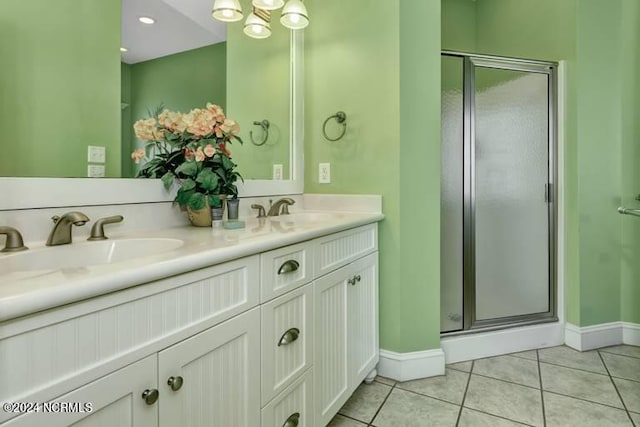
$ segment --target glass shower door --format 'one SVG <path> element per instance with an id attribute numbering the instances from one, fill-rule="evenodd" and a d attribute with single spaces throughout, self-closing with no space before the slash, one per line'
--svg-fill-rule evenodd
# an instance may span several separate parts
<path id="1" fill-rule="evenodd" d="M 473 228 L 471 237 L 475 259 L 475 314 L 473 318 L 476 327 L 491 320 L 550 312 L 549 209 L 547 197 L 550 172 L 549 167 L 549 116 L 549 74 L 483 66 L 477 61 L 473 61 L 474 69 L 472 159 L 473 163 L 472 202 Z"/>

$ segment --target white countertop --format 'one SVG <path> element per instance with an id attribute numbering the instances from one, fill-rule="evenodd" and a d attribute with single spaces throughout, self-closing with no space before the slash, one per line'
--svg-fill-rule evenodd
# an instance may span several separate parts
<path id="1" fill-rule="evenodd" d="M 237 230 L 199 228 L 188 226 L 121 235 L 114 239 L 165 238 L 180 239 L 185 243 L 178 248 L 150 256 L 143 256 L 120 262 L 65 269 L 55 269 L 24 272 L 20 271 L 8 273 L 0 271 L 0 322 L 36 312 L 93 297 L 216 264 L 281 247 L 378 221 L 385 217 L 380 213 L 322 212 L 326 216 L 316 221 L 296 221 L 293 214 L 291 219 L 246 219 L 246 228 Z M 54 251 L 59 247 L 45 247 L 43 242 L 31 246 L 32 251 Z M 91 245 L 92 241 L 73 243 L 81 250 L 83 245 Z M 13 255 L 0 254 L 0 259 Z"/>

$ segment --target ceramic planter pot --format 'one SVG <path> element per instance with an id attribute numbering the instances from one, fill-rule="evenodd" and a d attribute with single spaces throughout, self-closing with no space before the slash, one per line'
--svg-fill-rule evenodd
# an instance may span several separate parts
<path id="1" fill-rule="evenodd" d="M 208 205 L 203 208 L 198 210 L 194 210 L 187 206 L 187 211 L 189 219 L 192 225 L 198 227 L 212 227 L 212 210 Z"/>

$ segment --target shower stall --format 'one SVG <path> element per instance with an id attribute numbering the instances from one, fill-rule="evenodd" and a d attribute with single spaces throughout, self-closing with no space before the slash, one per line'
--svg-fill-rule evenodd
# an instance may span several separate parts
<path id="1" fill-rule="evenodd" d="M 556 321 L 556 219 L 556 133 L 557 63 L 445 52 L 442 56 L 441 263 L 441 332 L 450 335 L 552 321 Z"/>

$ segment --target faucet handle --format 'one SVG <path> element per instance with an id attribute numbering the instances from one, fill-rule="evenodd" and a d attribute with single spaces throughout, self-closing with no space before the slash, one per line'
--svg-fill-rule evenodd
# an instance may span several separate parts
<path id="1" fill-rule="evenodd" d="M 284 205 L 283 203 L 280 214 L 282 215 L 286 215 L 290 214 L 289 209 L 288 209 L 290 205 L 285 203 Z"/>
<path id="2" fill-rule="evenodd" d="M 119 215 L 114 216 L 106 217 L 97 220 L 92 227 L 90 237 L 86 240 L 93 241 L 100 240 L 104 240 L 108 239 L 104 232 L 104 225 L 106 224 L 119 223 L 123 221 L 123 216 Z"/>
<path id="3" fill-rule="evenodd" d="M 60 218 L 60 216 L 56 215 L 55 215 L 51 217 L 51 221 L 52 220 L 54 224 L 56 224 Z"/>
<path id="4" fill-rule="evenodd" d="M 16 252 L 26 250 L 29 248 L 24 245 L 22 236 L 18 230 L 12 227 L 4 226 L 0 226 L 0 235 L 6 235 L 5 247 L 0 250 L 0 252 L 6 253 L 7 252 Z"/>
<path id="5" fill-rule="evenodd" d="M 258 214 L 257 218 L 262 218 L 266 217 L 265 208 L 260 204 L 252 204 L 251 207 L 252 209 L 256 209 L 258 210 Z"/>

